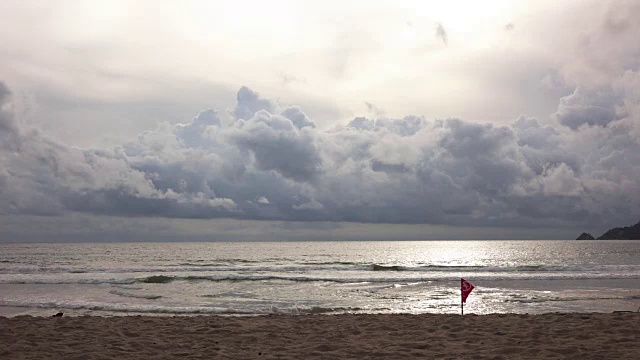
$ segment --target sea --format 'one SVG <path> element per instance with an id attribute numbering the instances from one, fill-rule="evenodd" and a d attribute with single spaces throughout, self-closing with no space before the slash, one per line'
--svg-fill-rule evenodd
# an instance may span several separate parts
<path id="1" fill-rule="evenodd" d="M 290 314 L 391 313 L 461 313 L 460 279 L 464 278 L 476 286 L 464 306 L 464 314 L 639 311 L 640 305 L 640 241 L 365 241 L 361 242 L 262 242 L 136 243 L 0 244 L 0 316 L 36 315 L 47 316 L 60 312 L 69 315 L 93 315 L 110 316 L 151 315 L 164 316 L 209 314 L 239 316 Z"/>

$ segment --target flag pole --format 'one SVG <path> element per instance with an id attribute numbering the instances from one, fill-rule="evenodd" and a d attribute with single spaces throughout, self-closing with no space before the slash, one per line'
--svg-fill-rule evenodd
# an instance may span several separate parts
<path id="1" fill-rule="evenodd" d="M 464 315 L 464 293 L 462 287 L 462 283 L 463 285 L 464 280 L 461 279 L 461 315 Z"/>

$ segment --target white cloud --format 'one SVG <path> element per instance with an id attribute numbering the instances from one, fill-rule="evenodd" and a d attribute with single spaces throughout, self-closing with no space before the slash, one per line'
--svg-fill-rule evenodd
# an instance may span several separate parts
<path id="1" fill-rule="evenodd" d="M 304 203 L 300 205 L 293 205 L 293 209 L 298 210 L 320 210 L 324 209 L 324 206 L 319 202 L 314 199 L 312 199 L 308 202 Z"/>
<path id="2" fill-rule="evenodd" d="M 637 128 L 639 124 L 635 93 L 621 92 L 626 116 L 611 123 L 570 129 L 540 124 L 536 119 L 520 117 L 510 126 L 481 124 L 454 119 L 428 121 L 420 117 L 408 116 L 401 119 L 354 119 L 347 126 L 326 131 L 317 128 L 299 108 L 278 105 L 243 87 L 238 93 L 251 94 L 250 102 L 261 106 L 238 106 L 244 109 L 230 122 L 221 121 L 214 110 L 205 110 L 187 124 L 161 125 L 140 135 L 137 141 L 108 149 L 81 149 L 66 146 L 17 121 L 6 104 L 1 115 L 7 140 L 1 154 L 0 203 L 4 213 L 48 215 L 64 214 L 70 211 L 96 214 L 182 218 L 229 218 L 263 220 L 433 224 L 479 226 L 574 226 L 585 224 L 631 222 L 640 209 L 640 192 L 640 145 Z M 597 97 L 584 97 L 580 104 L 587 109 L 601 99 Z M 559 109 L 566 108 L 566 101 L 560 101 Z M 247 102 L 243 94 L 238 102 Z M 7 103 L 8 90 L 2 100 Z"/>
<path id="3" fill-rule="evenodd" d="M 616 97 L 610 90 L 590 91 L 578 87 L 573 94 L 567 96 L 560 99 L 560 105 L 557 112 L 554 115 L 559 123 L 575 130 L 584 125 L 593 126 L 604 126 L 617 119 L 616 110 L 617 102 L 619 101 Z"/>
<path id="4" fill-rule="evenodd" d="M 516 5 L 498 0 L 489 2 L 413 3 L 407 8 L 338 2 L 303 7 L 293 1 L 282 7 L 262 5 L 247 8 L 229 3 L 189 3 L 179 6 L 141 2 L 90 6 L 73 2 L 46 10 L 16 2 L 7 2 L 0 18 L 13 31 L 0 34 L 0 76 L 15 87 L 13 103 L 8 88 L 0 82 L 0 214 L 59 215 L 73 213 L 140 217 L 408 223 L 477 226 L 567 226 L 635 223 L 640 213 L 640 47 L 638 40 L 640 6 L 632 1 L 548 1 Z M 263 97 L 243 84 L 259 87 L 269 98 Z M 185 122 L 199 109 L 215 105 Z M 507 32 L 504 24 L 518 24 Z M 108 147 L 101 139 L 108 132 Z"/>

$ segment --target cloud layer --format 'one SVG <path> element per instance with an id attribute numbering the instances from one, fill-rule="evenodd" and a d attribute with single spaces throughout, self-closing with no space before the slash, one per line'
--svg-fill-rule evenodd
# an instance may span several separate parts
<path id="1" fill-rule="evenodd" d="M 163 124 L 138 136 L 137 141 L 106 149 L 84 149 L 67 146 L 20 122 L 12 112 L 10 90 L 0 82 L 0 214 L 57 215 L 74 212 L 104 215 L 182 218 L 227 218 L 265 220 L 435 224 L 477 226 L 579 226 L 585 224 L 622 224 L 636 222 L 640 214 L 640 119 L 639 72 L 628 70 L 616 82 L 616 86 L 592 90 L 579 89 L 560 100 L 556 114 L 557 126 L 543 125 L 536 119 L 521 117 L 508 126 L 475 123 L 457 119 L 429 120 L 412 115 L 399 119 L 357 117 L 344 126 L 321 131 L 300 107 L 280 105 L 243 86 L 237 93 L 237 106 L 223 115 L 208 108 L 188 123 L 175 125 Z"/>

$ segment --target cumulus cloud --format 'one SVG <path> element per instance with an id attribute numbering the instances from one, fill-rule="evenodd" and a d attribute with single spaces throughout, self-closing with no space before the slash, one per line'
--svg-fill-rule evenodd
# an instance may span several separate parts
<path id="1" fill-rule="evenodd" d="M 307 129 L 298 129 L 290 119 L 280 115 L 274 115 L 264 110 L 259 110 L 249 121 L 237 121 L 232 128 L 227 131 L 228 139 L 234 143 L 240 150 L 249 150 L 255 159 L 254 163 L 258 169 L 267 171 L 272 170 L 287 178 L 297 181 L 310 181 L 317 176 L 320 170 L 321 160 L 315 143 L 316 139 L 313 133 Z"/>
<path id="2" fill-rule="evenodd" d="M 544 124 L 534 118 L 520 117 L 506 127 L 454 119 L 429 120 L 411 115 L 400 118 L 355 118 L 344 126 L 321 131 L 299 106 L 280 106 L 246 87 L 240 88 L 230 121 L 222 121 L 215 110 L 207 109 L 185 124 L 163 124 L 138 136 L 137 140 L 109 149 L 82 149 L 67 146 L 22 123 L 11 113 L 10 92 L 3 83 L 0 87 L 0 138 L 0 212 L 6 214 L 59 215 L 70 211 L 94 214 L 180 218 L 225 218 L 298 221 L 343 221 L 377 223 L 414 223 L 479 226 L 570 226 L 634 222 L 640 214 L 640 152 L 638 72 L 627 72 L 610 92 L 578 89 L 560 101 L 555 117 L 560 125 Z"/>
<path id="3" fill-rule="evenodd" d="M 325 207 L 322 204 L 314 199 L 312 199 L 308 202 L 304 203 L 300 205 L 293 205 L 293 209 L 298 210 L 321 210 Z"/>
<path id="4" fill-rule="evenodd" d="M 308 118 L 306 114 L 302 111 L 300 107 L 295 106 L 286 108 L 282 111 L 282 115 L 292 121 L 292 123 L 299 129 L 303 129 L 301 128 L 308 127 L 315 128 L 316 126 L 315 122 Z"/>
<path id="5" fill-rule="evenodd" d="M 174 144 L 147 143 L 144 135 L 140 136 L 139 151 L 134 157 L 128 156 L 124 149 L 79 149 L 66 146 L 27 126 L 18 126 L 12 113 L 4 107 L 1 116 L 16 126 L 2 130 L 3 138 L 10 135 L 8 144 L 13 138 L 14 147 L 4 147 L 0 155 L 0 164 L 3 169 L 0 192 L 0 213 L 34 214 L 39 215 L 57 215 L 69 210 L 110 215 L 125 214 L 123 215 L 186 217 L 206 217 L 219 216 L 224 212 L 234 211 L 235 203 L 231 199 L 216 197 L 214 193 L 205 189 L 191 192 L 187 189 L 162 187 L 154 183 L 160 175 L 140 164 L 153 164 L 165 152 L 170 152 L 178 147 L 182 126 L 174 128 Z"/>
<path id="6" fill-rule="evenodd" d="M 578 87 L 573 93 L 560 99 L 560 104 L 558 110 L 554 115 L 559 123 L 575 130 L 584 125 L 595 126 L 604 126 L 617 119 L 616 110 L 616 106 L 619 101 L 611 90 L 602 90 L 598 91 L 592 90 L 586 90 Z"/>
<path id="7" fill-rule="evenodd" d="M 0 141 L 0 147 L 7 149 L 17 148 L 18 142 L 18 130 L 17 125 L 9 109 L 10 103 L 11 92 L 4 82 L 0 82 Z"/>
<path id="8" fill-rule="evenodd" d="M 267 99 L 263 99 L 255 92 L 247 87 L 243 86 L 237 93 L 237 104 L 232 114 L 238 119 L 248 119 L 259 110 L 265 110 L 272 113 L 275 105 Z"/>

